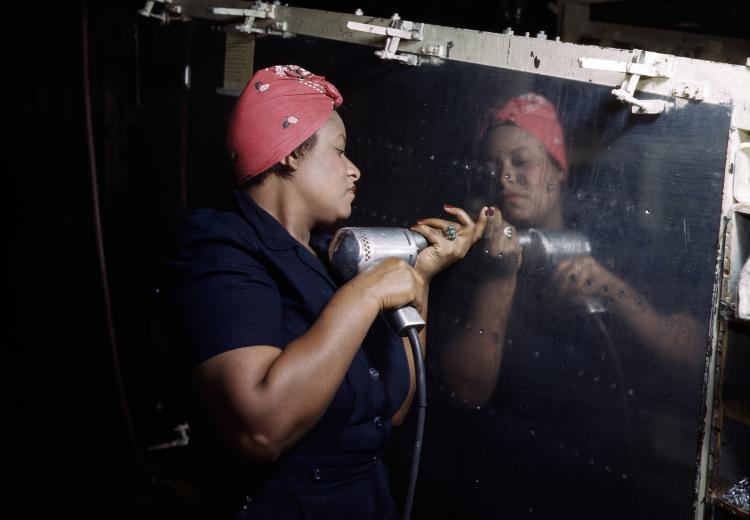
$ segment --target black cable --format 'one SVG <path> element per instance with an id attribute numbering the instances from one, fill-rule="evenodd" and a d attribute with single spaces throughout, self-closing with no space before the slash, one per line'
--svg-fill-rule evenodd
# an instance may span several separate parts
<path id="1" fill-rule="evenodd" d="M 408 327 L 407 334 L 412 348 L 415 370 L 417 390 L 417 399 L 418 407 L 417 424 L 408 489 L 403 516 L 403 520 L 410 520 L 414 497 L 421 453 L 423 435 L 427 404 L 426 389 L 426 381 L 424 363 L 419 336 L 419 330 L 415 327 Z"/>
<path id="2" fill-rule="evenodd" d="M 639 485 L 638 468 L 636 460 L 633 431 L 630 413 L 630 408 L 626 391 L 626 380 L 619 354 L 619 352 L 615 346 L 606 324 L 599 313 L 592 313 L 591 316 L 596 323 L 604 339 L 604 344 L 613 363 L 619 383 L 619 395 L 623 412 L 623 418 L 625 429 L 626 445 L 628 460 L 633 478 L 633 485 L 637 493 Z M 638 500 L 635 500 L 635 507 L 638 508 Z"/>
<path id="3" fill-rule="evenodd" d="M 101 217 L 94 137 L 91 94 L 91 83 L 89 69 L 89 27 L 88 2 L 84 0 L 82 4 L 81 19 L 83 88 L 87 147 L 91 188 L 92 206 L 94 222 L 100 279 L 102 286 L 106 324 L 117 392 L 119 398 L 121 410 L 126 424 L 131 450 L 141 475 L 145 475 L 145 464 L 139 448 L 128 404 L 119 361 L 119 357 L 113 320 L 110 290 L 109 286 Z"/>

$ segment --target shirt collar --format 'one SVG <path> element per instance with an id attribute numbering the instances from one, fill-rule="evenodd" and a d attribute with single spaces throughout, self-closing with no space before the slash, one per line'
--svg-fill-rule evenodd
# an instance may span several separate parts
<path id="1" fill-rule="evenodd" d="M 272 215 L 262 208 L 251 198 L 246 190 L 239 189 L 235 191 L 235 197 L 241 213 L 244 217 L 255 230 L 257 235 L 264 244 L 271 250 L 285 250 L 301 245 Z"/>
<path id="2" fill-rule="evenodd" d="M 270 250 L 285 250 L 301 245 L 274 217 L 255 202 L 245 190 L 237 189 L 234 194 L 240 211 L 244 217 L 255 229 L 258 236 Z M 329 230 L 312 234 L 310 238 L 310 244 L 322 258 L 326 258 L 329 244 L 332 239 L 332 234 Z"/>

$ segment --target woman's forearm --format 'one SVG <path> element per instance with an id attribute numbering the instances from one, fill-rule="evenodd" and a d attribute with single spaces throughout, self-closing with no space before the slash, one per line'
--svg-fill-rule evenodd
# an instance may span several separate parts
<path id="1" fill-rule="evenodd" d="M 273 416 L 268 429 L 276 430 L 275 437 L 286 440 L 285 445 L 293 443 L 314 425 L 327 408 L 340 385 L 354 357 L 379 311 L 378 306 L 362 297 L 356 289 L 346 287 L 336 293 L 316 321 L 306 333 L 289 344 L 271 365 L 264 380 L 258 385 L 259 397 L 263 404 L 257 403 L 257 415 L 268 417 Z"/>
<path id="2" fill-rule="evenodd" d="M 623 296 L 611 299 L 611 306 L 626 328 L 634 333 L 640 342 L 665 361 L 672 362 L 688 363 L 695 359 L 695 363 L 702 364 L 703 359 L 694 357 L 695 347 L 703 342 L 707 329 L 701 334 L 698 322 L 686 313 L 663 314 L 658 311 L 626 283 L 621 282 L 619 293 Z"/>
<path id="3" fill-rule="evenodd" d="M 506 330 L 516 286 L 516 277 L 512 275 L 504 278 L 491 279 L 483 281 L 478 291 L 467 321 L 444 348 L 441 359 L 440 368 L 441 374 L 463 406 L 470 407 L 481 406 L 490 398 L 495 387 L 504 351 Z"/>

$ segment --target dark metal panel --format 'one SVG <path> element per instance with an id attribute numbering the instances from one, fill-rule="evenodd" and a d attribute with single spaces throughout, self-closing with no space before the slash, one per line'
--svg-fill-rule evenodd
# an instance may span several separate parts
<path id="1" fill-rule="evenodd" d="M 378 62 L 367 48 L 303 38 L 257 41 L 256 66 L 295 62 L 333 81 L 343 93 L 346 106 L 340 111 L 348 129 L 348 153 L 363 171 L 352 224 L 407 226 L 418 218 L 441 215 L 443 203 L 466 207 L 474 215 L 483 204 L 502 205 L 500 180 L 485 166 L 478 141 L 479 123 L 486 110 L 524 92 L 544 95 L 555 107 L 562 125 L 570 164 L 569 180 L 561 187 L 565 228 L 583 233 L 591 243 L 593 259 L 628 289 L 599 288 L 606 310 L 595 314 L 556 293 L 554 268 L 522 267 L 505 337 L 502 363 L 490 399 L 477 404 L 464 400 L 446 361 L 452 352 L 468 349 L 484 331 L 470 322 L 475 305 L 503 307 L 482 287 L 493 277 L 492 266 L 470 259 L 443 274 L 432 290 L 429 326 L 430 404 L 415 518 L 513 518 L 574 512 L 578 518 L 691 518 L 698 452 L 706 352 L 708 347 L 730 106 L 690 104 L 655 117 L 631 115 L 629 108 L 612 100 L 608 87 L 456 62 L 416 68 Z M 410 432 L 408 426 L 393 441 L 392 462 L 396 492 L 404 488 Z M 631 299 L 630 311 L 616 300 Z M 482 255 L 482 244 L 471 255 Z"/>

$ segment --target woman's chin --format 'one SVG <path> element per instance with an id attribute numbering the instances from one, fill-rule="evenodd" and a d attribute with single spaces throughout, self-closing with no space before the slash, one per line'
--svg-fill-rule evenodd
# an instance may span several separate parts
<path id="1" fill-rule="evenodd" d="M 326 218 L 320 219 L 317 226 L 325 228 L 336 225 L 340 224 L 345 221 L 351 216 L 352 212 L 351 206 L 346 208 L 342 208 L 339 210 L 334 212 Z"/>
<path id="2" fill-rule="evenodd" d="M 348 206 L 348 207 L 343 210 L 342 211 L 338 219 L 339 221 L 348 219 L 351 215 L 352 211 L 351 205 Z"/>
<path id="3" fill-rule="evenodd" d="M 534 219 L 532 217 L 521 212 L 516 212 L 511 210 L 507 210 L 502 213 L 504 219 L 506 220 L 514 226 L 519 229 L 526 229 L 533 226 Z"/>

